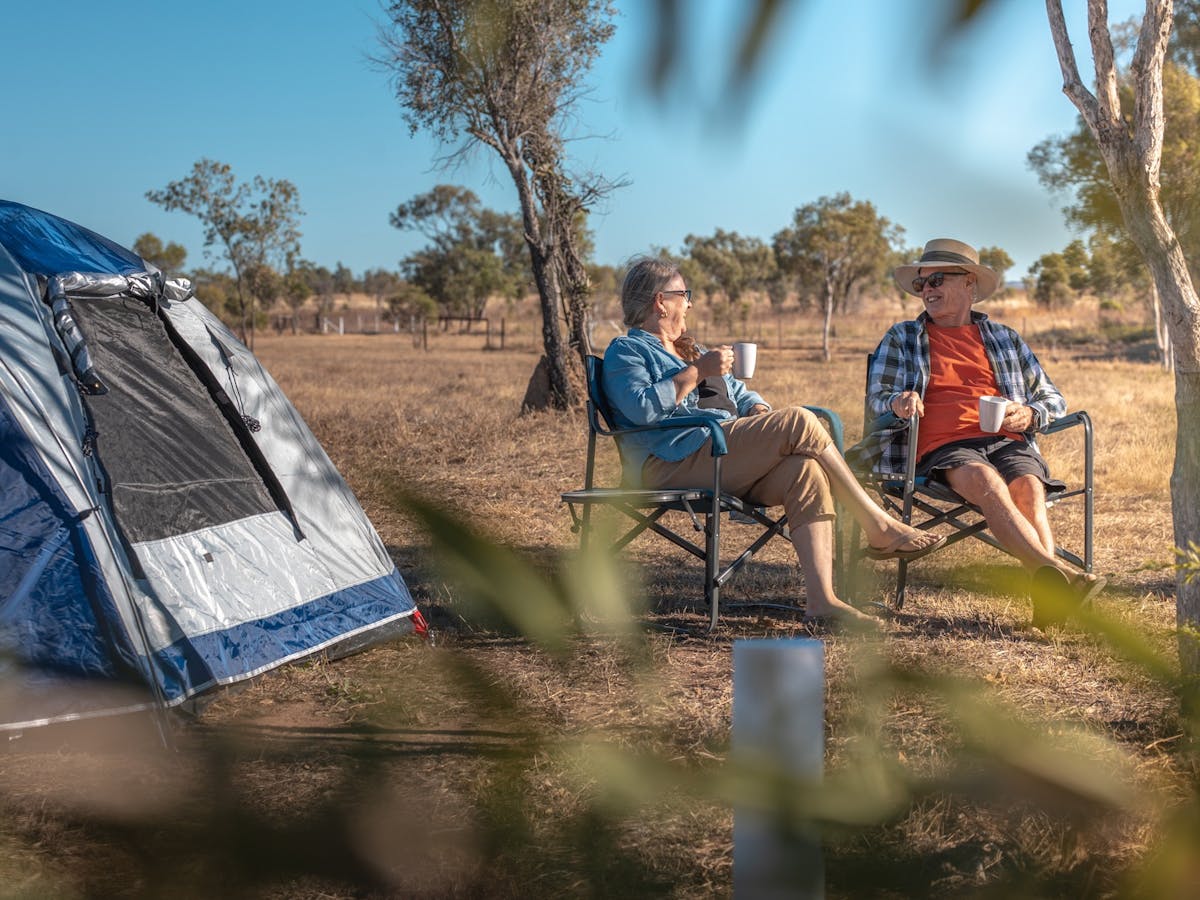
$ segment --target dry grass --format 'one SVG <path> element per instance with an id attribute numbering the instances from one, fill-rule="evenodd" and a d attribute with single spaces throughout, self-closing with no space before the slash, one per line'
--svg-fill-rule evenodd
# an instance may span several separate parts
<path id="1" fill-rule="evenodd" d="M 53 767 L 39 754 L 10 754 L 5 765 L 4 871 L 17 896 L 150 896 L 184 868 L 194 885 L 174 892 L 262 897 L 647 895 L 728 896 L 731 883 L 731 813 L 686 780 L 718 775 L 729 751 L 731 649 L 734 638 L 808 636 L 809 629 L 789 613 L 730 612 L 718 634 L 648 629 L 629 637 L 578 636 L 565 656 L 547 655 L 468 606 L 451 574 L 433 569 L 423 534 L 395 499 L 397 482 L 456 511 L 477 528 L 553 573 L 576 544 L 558 494 L 580 484 L 585 438 L 582 415 L 516 415 L 536 355 L 526 351 L 482 352 L 482 336 L 438 335 L 430 351 L 415 350 L 407 336 L 260 337 L 256 351 L 307 420 L 356 492 L 438 632 L 435 648 L 405 640 L 338 661 L 288 667 L 217 699 L 183 734 L 178 766 L 102 754 L 86 746 L 61 751 Z M 878 688 L 881 670 L 958 678 L 1040 734 L 1058 736 L 1080 755 L 1150 797 L 1179 798 L 1189 775 L 1173 693 L 1083 631 L 1034 631 L 1015 565 L 988 549 L 960 546 L 913 567 L 909 603 L 881 642 L 820 632 L 827 659 L 827 767 L 831 778 L 853 776 L 871 752 L 918 782 L 966 765 L 962 790 L 936 790 L 865 828 L 831 832 L 826 851 L 829 896 L 959 896 L 988 889 L 1070 895 L 1110 894 L 1153 843 L 1160 811 L 1135 807 L 1119 813 L 1065 803 L 1047 786 L 1043 797 L 1012 771 L 972 790 L 973 764 L 953 710 L 935 690 Z M 1173 452 L 1172 380 L 1137 357 L 1145 347 L 1055 340 L 1035 348 L 1074 408 L 1087 408 L 1097 425 L 1097 568 L 1112 578 L 1099 609 L 1170 656 L 1173 583 L 1168 478 Z M 754 386 L 774 402 L 822 404 L 842 413 L 850 441 L 860 434 L 864 357 L 889 311 L 840 324 L 835 360 L 819 362 L 819 335 L 812 321 L 758 322 L 764 348 Z M 626 553 L 641 621 L 687 629 L 702 619 L 679 602 L 701 593 L 694 564 L 643 538 Z M 145 795 L 162 801 L 136 816 L 97 811 L 91 793 L 50 789 L 81 764 L 120 778 L 149 771 Z M 616 747 L 680 764 L 636 804 L 608 800 L 603 747 Z M 790 551 L 778 542 L 727 590 L 726 597 L 796 601 L 804 591 Z M 1037 336 L 1081 331 L 1014 305 L 997 312 Z M 1079 448 L 1066 436 L 1044 446 L 1055 468 L 1069 471 Z M 883 598 L 890 588 L 891 567 L 878 564 L 858 599 Z M 1078 515 L 1056 509 L 1056 528 L 1067 537 L 1079 533 Z M 248 836 L 245 847 L 210 838 L 235 826 Z M 171 861 L 170 874 L 153 866 L 145 848 Z"/>

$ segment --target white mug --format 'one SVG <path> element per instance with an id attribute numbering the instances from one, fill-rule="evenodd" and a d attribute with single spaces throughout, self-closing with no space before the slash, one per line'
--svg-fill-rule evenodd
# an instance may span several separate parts
<path id="1" fill-rule="evenodd" d="M 757 344 L 748 342 L 738 342 L 733 344 L 734 359 L 733 368 L 733 375 L 739 379 L 748 379 L 752 377 L 756 367 Z"/>
<path id="2" fill-rule="evenodd" d="M 1007 398 L 996 396 L 980 396 L 979 401 L 979 415 L 981 430 L 988 432 L 998 432 L 1001 428 L 1008 402 Z"/>

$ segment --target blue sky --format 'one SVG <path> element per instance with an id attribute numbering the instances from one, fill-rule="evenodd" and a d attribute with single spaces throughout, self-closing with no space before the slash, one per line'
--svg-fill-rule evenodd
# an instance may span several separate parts
<path id="1" fill-rule="evenodd" d="M 793 4 L 771 40 L 765 75 L 735 114 L 713 113 L 736 17 L 737 0 L 692 0 L 695 11 L 677 36 L 686 85 L 655 101 L 645 85 L 643 63 L 653 51 L 645 2 L 622 0 L 615 37 L 594 69 L 591 94 L 578 108 L 577 134 L 570 151 L 576 164 L 630 180 L 593 219 L 597 261 L 614 264 L 656 245 L 678 250 L 687 234 L 711 234 L 718 226 L 769 240 L 801 205 L 846 190 L 905 228 L 910 246 L 941 235 L 1005 248 L 1017 263 L 1009 277 L 1019 277 L 1040 254 L 1061 249 L 1073 236 L 1062 223 L 1063 198 L 1044 195 L 1024 160 L 1037 141 L 1072 129 L 1076 113 L 1064 94 L 1042 2 L 993 0 L 988 11 L 951 42 L 938 40 L 935 0 L 810 0 Z M 185 176 L 202 156 L 229 163 L 240 180 L 260 175 L 291 180 L 301 193 L 303 256 L 331 267 L 340 260 L 354 271 L 396 266 L 422 239 L 391 228 L 387 214 L 401 202 L 442 182 L 464 184 L 495 209 L 516 210 L 516 195 L 507 175 L 482 152 L 452 172 L 436 167 L 442 150 L 425 135 L 410 136 L 385 75 L 371 65 L 381 7 L 373 0 L 226 0 L 184 4 L 167 0 L 42 0 L 8 5 L 1 58 L 9 87 L 0 97 L 0 196 L 56 213 L 129 245 L 146 230 L 188 247 L 190 266 L 204 262 L 200 225 L 182 213 L 165 213 L 144 199 L 145 192 Z M 1090 70 L 1082 0 L 1066 0 L 1081 69 Z M 1138 0 L 1110 0 L 1110 19 L 1117 22 L 1139 12 Z"/>

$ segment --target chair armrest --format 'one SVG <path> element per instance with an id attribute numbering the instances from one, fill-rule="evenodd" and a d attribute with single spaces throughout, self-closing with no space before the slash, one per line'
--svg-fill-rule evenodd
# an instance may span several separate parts
<path id="1" fill-rule="evenodd" d="M 844 453 L 844 430 L 841 418 L 835 411 L 824 407 L 814 406 L 805 406 L 804 408 L 812 412 L 826 424 L 836 447 L 840 453 Z"/>
<path id="2" fill-rule="evenodd" d="M 1081 410 L 1076 412 L 1068 414 L 1055 420 L 1037 433 L 1043 434 L 1052 434 L 1068 428 L 1083 425 L 1089 433 L 1091 430 L 1091 422 L 1090 417 L 1086 411 Z"/>
<path id="3" fill-rule="evenodd" d="M 874 419 L 868 423 L 864 431 L 864 435 L 867 435 L 882 431 L 893 429 L 899 423 L 903 423 L 907 424 L 907 420 L 902 420 L 891 411 L 887 411 Z"/>
<path id="4" fill-rule="evenodd" d="M 634 433 L 661 430 L 701 427 L 709 430 L 712 441 L 712 456 L 724 456 L 728 452 L 725 434 L 717 419 L 706 416 L 681 416 L 679 417 L 670 417 L 653 424 L 608 430 L 601 430 L 601 433 L 615 437 Z"/>

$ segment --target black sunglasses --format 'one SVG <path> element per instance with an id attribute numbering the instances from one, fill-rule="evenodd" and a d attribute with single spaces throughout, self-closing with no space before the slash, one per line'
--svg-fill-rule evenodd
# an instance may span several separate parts
<path id="1" fill-rule="evenodd" d="M 913 279 L 911 284 L 915 293 L 921 293 L 926 285 L 935 288 L 941 287 L 946 277 L 951 276 L 959 276 L 971 274 L 968 272 L 945 272 L 939 271 L 926 276 L 918 276 Z"/>
<path id="2" fill-rule="evenodd" d="M 692 291 L 690 290 L 666 290 L 659 292 L 665 295 L 682 294 L 688 303 L 692 303 Z"/>

